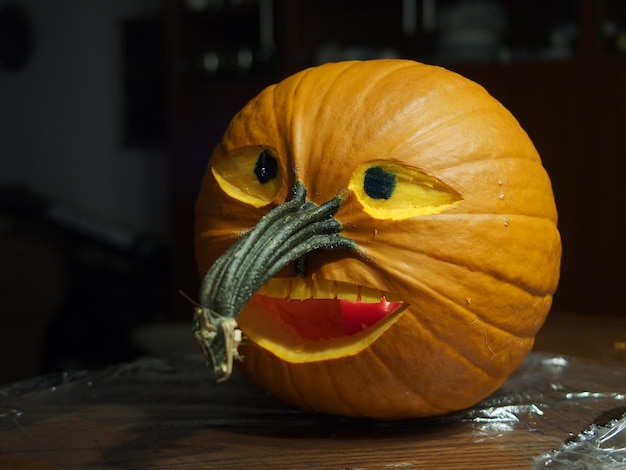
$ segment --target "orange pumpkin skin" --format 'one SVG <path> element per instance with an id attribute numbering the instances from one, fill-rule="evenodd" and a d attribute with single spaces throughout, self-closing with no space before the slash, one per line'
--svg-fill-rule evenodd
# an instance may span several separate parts
<path id="1" fill-rule="evenodd" d="M 273 206 L 285 202 L 296 179 L 304 183 L 311 201 L 320 204 L 343 192 L 345 200 L 336 217 L 343 225 L 343 234 L 357 242 L 359 253 L 333 252 L 314 253 L 309 257 L 307 276 L 377 289 L 398 296 L 408 307 L 380 322 L 374 339 L 369 338 L 369 329 L 351 337 L 323 342 L 301 339 L 264 310 L 262 298 L 255 296 L 237 319 L 247 341 L 241 346 L 243 371 L 254 381 L 279 398 L 300 407 L 332 414 L 390 419 L 401 419 L 438 415 L 469 407 L 494 392 L 525 359 L 548 312 L 558 283 L 561 251 L 556 210 L 550 180 L 530 139 L 512 115 L 479 85 L 443 68 L 402 60 L 378 60 L 332 63 L 304 70 L 262 91 L 235 116 L 211 158 L 219 162 L 243 147 L 261 145 L 274 148 L 283 180 L 270 204 L 258 208 L 225 193 L 217 182 L 209 164 L 196 205 L 196 257 L 200 273 L 204 274 L 218 256 Z M 367 162 L 385 160 L 398 163 L 434 177 L 461 195 L 453 206 L 412 217 L 384 220 L 365 211 L 363 202 L 348 188 L 355 168 Z M 292 269 L 284 269 L 280 277 L 294 276 Z"/>

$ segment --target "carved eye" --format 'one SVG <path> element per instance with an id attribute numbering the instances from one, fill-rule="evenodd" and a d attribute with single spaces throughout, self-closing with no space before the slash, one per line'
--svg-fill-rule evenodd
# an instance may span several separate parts
<path id="1" fill-rule="evenodd" d="M 278 162 L 269 149 L 265 148 L 260 152 L 255 165 L 254 173 L 259 183 L 264 184 L 276 179 L 278 175 Z"/>
<path id="2" fill-rule="evenodd" d="M 360 165 L 353 174 L 350 181 L 349 188 L 356 196 L 366 213 L 377 219 L 398 220 L 419 216 L 439 213 L 459 203 L 463 198 L 458 192 L 438 179 L 426 174 L 419 169 L 388 161 L 381 160 L 368 162 Z"/>
<path id="3" fill-rule="evenodd" d="M 266 146 L 248 146 L 236 150 L 224 156 L 215 158 L 211 165 L 211 170 L 217 182 L 223 191 L 233 198 L 256 207 L 261 207 L 271 203 L 281 187 L 282 179 L 279 162 L 274 149 Z"/>
<path id="4" fill-rule="evenodd" d="M 372 199 L 388 199 L 392 196 L 397 184 L 397 177 L 395 173 L 387 171 L 381 167 L 376 166 L 374 167 L 370 167 L 365 170 L 363 185 L 364 192 Z"/>

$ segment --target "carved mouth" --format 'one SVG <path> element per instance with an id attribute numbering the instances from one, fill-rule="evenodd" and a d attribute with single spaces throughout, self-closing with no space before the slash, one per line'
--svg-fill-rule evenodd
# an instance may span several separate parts
<path id="1" fill-rule="evenodd" d="M 254 296 L 250 302 L 254 308 L 260 309 L 291 328 L 299 337 L 309 340 L 323 340 L 351 336 L 367 329 L 398 310 L 405 303 L 395 295 L 386 292 L 352 284 L 322 279 L 296 277 L 298 278 L 271 278 Z"/>
<path id="2" fill-rule="evenodd" d="M 295 360 L 301 360 L 303 355 L 298 353 L 307 348 L 317 350 L 319 354 L 303 354 L 308 360 L 320 355 L 326 358 L 365 347 L 385 330 L 397 316 L 390 313 L 400 313 L 406 304 L 386 293 L 339 282 L 318 280 L 315 276 L 304 278 L 306 271 L 306 256 L 312 252 L 324 250 L 349 250 L 356 253 L 358 249 L 356 242 L 341 235 L 342 225 L 334 216 L 342 204 L 343 196 L 339 195 L 320 205 L 306 200 L 306 190 L 302 182 L 295 182 L 292 199 L 274 208 L 264 215 L 254 227 L 229 247 L 214 263 L 204 277 L 200 291 L 200 304 L 196 309 L 194 334 L 204 353 L 211 362 L 218 381 L 226 380 L 230 376 L 233 359 L 240 357 L 237 351 L 242 331 L 252 341 L 278 354 L 290 356 Z M 302 277 L 288 279 L 272 278 L 290 263 L 295 263 L 295 271 Z"/>

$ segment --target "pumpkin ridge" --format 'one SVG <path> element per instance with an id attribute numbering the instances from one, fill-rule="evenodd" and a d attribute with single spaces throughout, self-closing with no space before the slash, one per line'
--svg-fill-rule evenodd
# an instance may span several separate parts
<path id="1" fill-rule="evenodd" d="M 531 339 L 536 335 L 532 333 L 522 334 L 513 332 L 500 323 L 498 323 L 498 314 L 493 318 L 489 317 L 486 321 L 484 313 L 476 311 L 458 303 L 458 299 L 453 298 L 445 293 L 436 289 L 421 279 L 416 281 L 424 290 L 437 294 L 455 307 L 459 307 L 468 313 L 484 322 L 491 327 L 498 331 L 518 339 Z M 552 298 L 552 294 L 548 293 L 534 294 L 514 283 L 504 281 L 512 288 L 520 291 L 536 299 L 536 302 L 541 302 Z M 484 275 L 490 276 L 489 273 L 483 272 Z M 456 265 L 463 269 L 462 265 Z"/>
<path id="2" fill-rule="evenodd" d="M 308 408 L 312 409 L 313 407 L 308 399 L 308 394 L 305 393 L 303 394 L 300 389 L 297 385 L 298 381 L 295 379 L 294 374 L 296 373 L 296 369 L 289 368 L 285 363 L 281 363 L 281 367 L 285 373 L 285 376 L 291 388 L 291 393 L 286 394 L 289 396 L 297 396 L 300 401 Z M 271 351 L 270 354 L 274 354 Z"/>
<path id="3" fill-rule="evenodd" d="M 258 128 L 259 124 L 256 120 L 247 120 L 243 107 L 235 116 L 227 128 L 220 144 L 223 148 L 223 153 L 229 153 L 243 146 L 268 145 L 273 148 L 270 142 L 262 142 L 255 138 L 256 132 L 254 131 Z M 276 109 L 274 90 L 277 84 L 272 84 L 263 89 L 257 96 L 257 102 L 252 100 L 248 102 L 247 106 L 254 106 L 259 107 L 264 100 L 272 100 L 272 109 Z M 236 144 L 232 142 L 232 138 L 228 139 L 229 135 L 237 125 L 243 126 L 245 135 L 249 137 L 247 142 L 239 142 Z M 264 118 L 273 117 L 273 123 L 264 122 L 263 125 L 269 128 L 273 127 L 278 129 L 279 125 L 279 121 L 275 112 L 271 113 L 265 113 Z"/>
<path id="4" fill-rule="evenodd" d="M 488 276 L 493 280 L 501 282 L 525 292 L 535 297 L 539 297 L 552 296 L 556 288 L 546 289 L 541 289 L 536 286 L 532 286 L 525 280 L 519 277 L 505 276 L 503 272 L 493 269 L 488 270 L 482 269 L 478 269 L 478 267 L 468 267 L 468 270 L 473 271 L 478 271 Z"/>
<path id="5" fill-rule="evenodd" d="M 510 336 L 516 339 L 529 339 L 535 336 L 531 334 L 527 335 L 523 335 L 511 331 L 501 325 L 495 324 L 491 318 L 487 321 L 486 321 L 481 313 L 471 309 L 466 304 L 465 306 L 458 303 L 457 299 L 453 298 L 446 294 L 426 284 L 422 283 L 422 286 L 427 290 L 444 300 L 453 307 L 460 309 L 459 312 L 464 312 L 469 315 L 474 317 L 472 321 L 467 323 L 467 325 L 471 325 L 478 320 L 496 331 Z M 540 298 L 545 298 L 545 295 Z M 516 287 L 514 284 L 512 287 Z"/>
<path id="6" fill-rule="evenodd" d="M 338 74 L 335 75 L 331 81 L 323 83 L 324 88 L 322 92 L 317 91 L 321 87 L 317 86 L 314 104 L 316 109 L 311 110 L 310 101 L 303 102 L 298 109 L 292 108 L 291 118 L 293 128 L 293 122 L 297 122 L 301 137 L 304 135 L 311 139 L 311 131 L 305 129 L 310 119 L 314 122 L 324 122 L 322 118 L 327 110 L 326 103 L 331 95 L 336 93 L 335 84 L 343 80 L 343 76 L 352 73 L 352 69 L 358 61 L 344 63 L 348 66 L 343 67 Z M 306 80 L 315 80 L 316 68 L 310 68 L 302 72 L 302 82 Z M 308 158 L 307 153 L 300 154 L 296 151 L 293 158 L 296 163 L 301 158 Z M 329 67 L 335 67 L 339 64 L 334 63 L 326 65 Z M 306 117 L 308 113 L 314 113 L 314 118 Z M 318 129 L 314 129 L 313 134 L 314 136 Z M 313 77 L 310 77 L 311 73 L 313 73 Z M 304 120 L 300 116 L 305 116 Z"/>
<path id="7" fill-rule="evenodd" d="M 389 67 L 369 80 L 365 87 L 362 88 L 359 94 L 362 98 L 368 97 L 372 90 L 376 89 L 378 87 L 388 79 L 399 72 L 415 67 L 415 63 L 408 61 L 389 61 L 394 64 L 394 67 Z M 351 64 L 350 71 L 354 68 L 359 66 L 359 61 L 355 61 Z M 432 70 L 425 70 L 429 76 L 432 72 Z"/>
<path id="8" fill-rule="evenodd" d="M 378 137 L 383 140 L 400 140 L 391 150 L 389 154 L 399 155 L 414 147 L 423 148 L 423 141 L 441 132 L 445 132 L 445 129 L 456 123 L 463 123 L 467 121 L 467 116 L 484 110 L 488 114 L 500 114 L 501 110 L 494 111 L 493 105 L 485 107 L 484 103 L 470 108 L 454 107 L 449 109 L 445 115 L 431 122 L 425 127 L 421 124 L 419 128 L 413 127 L 410 133 L 403 139 L 392 138 L 394 126 L 390 126 Z M 458 93 L 458 88 L 467 88 L 470 84 L 473 91 L 477 84 L 466 81 L 459 75 L 455 73 L 450 74 L 441 67 L 434 66 L 419 70 L 419 82 L 439 78 L 443 78 L 449 93 Z M 400 105 L 401 111 L 395 113 L 400 116 L 409 116 L 420 112 L 419 107 L 423 105 L 424 96 L 409 96 L 406 102 Z M 483 87 L 478 86 L 480 93 L 490 96 Z M 442 162 L 443 167 L 452 166 L 447 162 Z M 386 76 L 390 76 L 401 69 L 397 69 Z M 436 165 L 429 168 L 429 170 L 440 168 Z M 451 75 L 454 75 L 454 80 L 451 80 Z M 407 69 L 412 68 L 408 65 Z"/>
<path id="9" fill-rule="evenodd" d="M 434 260 L 461 268 L 465 268 L 469 272 L 480 272 L 490 277 L 491 279 L 503 282 L 513 287 L 519 288 L 527 293 L 537 297 L 543 297 L 546 295 L 551 295 L 551 291 L 540 291 L 526 284 L 520 285 L 520 279 L 513 279 L 502 276 L 496 271 L 489 271 L 482 269 L 479 267 L 469 267 L 465 261 L 466 260 L 459 260 L 447 259 L 441 256 L 437 256 L 434 254 L 425 252 L 417 247 L 412 247 L 410 251 L 413 254 L 418 254 Z M 398 245 L 390 242 L 386 242 L 386 245 L 401 249 L 399 251 L 409 251 Z M 362 249 L 366 256 L 371 257 L 368 253 L 368 249 Z"/>
<path id="10" fill-rule="evenodd" d="M 287 141 L 285 147 L 291 149 L 291 154 L 289 157 L 294 159 L 294 164 L 298 157 L 302 152 L 307 153 L 301 148 L 303 130 L 300 124 L 301 119 L 295 104 L 300 102 L 297 96 L 304 90 L 306 95 L 307 88 L 304 84 L 311 70 L 312 69 L 308 69 L 289 78 L 293 83 L 288 83 L 288 87 L 284 91 L 277 85 L 274 89 L 274 97 L 277 98 L 280 92 L 286 99 L 281 103 L 274 102 L 276 113 L 279 109 L 283 115 L 288 117 L 283 119 L 286 130 L 279 128 L 279 134 Z M 295 163 L 294 168 L 296 179 L 301 179 L 300 169 Z M 285 112 L 281 108 L 287 109 Z M 289 156 L 283 155 L 284 158 Z"/>
<path id="11" fill-rule="evenodd" d="M 297 381 L 292 375 L 296 372 L 284 363 L 279 363 L 278 366 L 280 369 L 284 379 L 281 384 L 282 389 L 280 394 L 275 394 L 278 398 L 290 403 L 292 402 L 288 397 L 298 396 L 304 408 L 310 407 L 310 406 L 305 399 L 305 396 L 301 396 L 300 391 L 296 386 Z M 260 347 L 261 353 L 258 357 L 255 353 L 255 361 L 257 365 L 262 367 L 264 365 L 259 363 L 260 361 L 267 360 L 265 354 L 273 355 L 271 351 L 267 351 Z M 244 374 L 248 376 L 251 381 L 264 388 L 263 380 L 256 376 L 249 375 L 242 364 L 241 366 L 244 370 Z"/>
<path id="12" fill-rule="evenodd" d="M 275 83 L 271 88 L 271 96 L 272 108 L 273 112 L 265 114 L 272 117 L 272 122 L 267 122 L 263 124 L 270 129 L 276 129 L 277 133 L 277 136 L 283 136 L 281 125 L 281 120 L 277 113 L 278 113 L 278 105 L 276 102 L 277 96 L 275 90 L 277 85 Z M 288 157 L 287 155 L 279 155 L 279 160 L 282 160 Z M 293 183 L 289 181 L 288 186 L 292 187 Z M 285 172 L 285 177 L 288 177 L 289 173 Z M 276 135 L 271 137 L 276 138 Z M 286 145 L 285 148 L 289 148 Z M 278 147 L 278 145 L 275 146 Z M 285 168 L 282 169 L 285 170 Z"/>
<path id="13" fill-rule="evenodd" d="M 426 398 L 425 394 L 421 391 L 417 390 L 413 383 L 411 383 L 405 375 L 399 374 L 393 374 L 391 370 L 390 372 L 396 380 L 407 385 L 407 389 L 417 396 L 425 403 L 433 409 L 437 410 L 442 414 L 447 413 L 451 410 L 436 404 L 430 399 Z M 369 351 L 371 355 L 380 365 L 386 369 L 388 368 L 383 360 L 379 355 L 378 351 L 374 348 L 371 348 Z"/>
<path id="14" fill-rule="evenodd" d="M 488 321 L 484 320 L 482 314 L 458 303 L 457 299 L 455 299 L 438 290 L 426 283 L 421 279 L 417 279 L 413 281 L 420 285 L 423 292 L 427 292 L 433 297 L 438 298 L 444 302 L 449 310 L 454 310 L 468 315 L 474 318 L 470 321 L 465 322 L 470 325 L 477 320 L 484 322 L 488 326 L 499 332 L 510 336 L 516 339 L 530 339 L 535 336 L 531 334 L 527 336 L 515 333 L 499 325 L 494 324 L 492 318 Z M 541 296 L 534 296 L 545 300 L 546 295 Z M 418 321 L 422 325 L 419 317 L 413 315 Z M 518 286 L 511 284 L 512 288 L 518 288 Z M 527 293 L 528 292 L 521 289 L 521 290 Z M 547 295 L 547 297 L 551 297 L 551 295 Z"/>
<path id="15" fill-rule="evenodd" d="M 375 93 L 375 91 L 387 77 L 406 69 L 414 68 L 416 64 L 409 61 L 390 61 L 390 66 L 381 71 L 374 68 L 370 71 L 377 72 L 376 76 L 371 76 L 362 92 L 357 95 L 352 95 L 352 85 L 355 80 L 348 80 L 363 63 L 368 61 L 353 60 L 340 63 L 333 63 L 325 64 L 319 67 L 339 70 L 333 76 L 331 82 L 323 82 L 324 89 L 320 95 L 316 88 L 315 100 L 303 101 L 297 109 L 295 107 L 290 109 L 292 126 L 296 123 L 300 128 L 298 132 L 298 144 L 305 146 L 310 145 L 312 141 L 325 140 L 319 134 L 320 128 L 305 129 L 309 122 L 327 122 L 328 118 L 323 119 L 327 110 L 327 102 L 343 101 L 346 94 L 352 96 L 348 106 L 358 109 L 363 109 L 371 93 Z M 314 80 L 319 77 L 316 66 L 302 71 L 302 79 L 297 86 L 308 80 Z M 311 161 L 307 152 L 298 152 L 298 146 L 292 145 L 295 149 L 293 157 L 297 169 L 302 158 L 307 159 L 306 164 L 310 165 Z M 348 82 L 350 89 L 346 92 L 338 92 L 337 88 L 342 85 L 342 82 Z M 346 128 L 338 129 L 334 128 L 332 132 L 351 133 Z M 311 193 L 315 192 L 314 187 L 310 187 Z M 313 113 L 315 117 L 306 116 Z M 356 125 L 356 120 L 354 126 L 358 128 L 360 124 Z M 318 168 L 318 171 L 323 171 L 323 168 Z M 315 181 L 308 181 L 310 185 Z M 304 120 L 299 116 L 305 116 Z M 296 141 L 292 138 L 292 143 Z"/>
<path id="16" fill-rule="evenodd" d="M 492 107 L 477 106 L 476 108 L 460 108 L 453 114 L 450 113 L 443 117 L 431 123 L 426 127 L 415 130 L 411 138 L 402 144 L 398 144 L 399 148 L 411 147 L 420 145 L 423 140 L 434 137 L 437 133 L 446 132 L 442 130 L 456 123 L 463 123 L 467 121 L 467 115 L 475 112 L 479 112 L 482 110 L 486 110 L 491 113 Z M 445 168 L 453 168 L 455 164 L 450 164 L 449 161 L 441 162 L 441 166 L 433 166 L 432 169 Z M 480 160 L 494 160 L 494 155 L 490 154 Z M 458 160 L 462 163 L 466 163 L 467 161 Z"/>
<path id="17" fill-rule="evenodd" d="M 384 242 L 387 247 L 393 247 L 397 249 L 401 252 L 408 252 L 411 254 L 420 255 L 430 259 L 458 267 L 464 269 L 469 272 L 480 272 L 494 280 L 500 281 L 534 296 L 539 297 L 543 297 L 554 292 L 554 288 L 535 286 L 531 285 L 525 280 L 519 277 L 513 277 L 517 274 L 513 273 L 509 276 L 499 270 L 480 262 L 470 263 L 471 259 L 465 258 L 456 260 L 453 256 L 447 257 L 442 254 L 438 254 L 431 251 L 426 251 L 422 248 L 418 246 L 413 246 L 409 249 L 399 244 L 394 240 L 386 240 Z M 372 258 L 371 253 L 372 250 L 362 243 L 355 237 L 355 241 L 361 246 L 361 250 L 365 253 L 368 258 Z M 499 245 L 493 243 L 495 249 Z M 540 220 L 547 220 L 542 218 L 536 218 Z M 478 217 L 475 213 L 474 218 Z"/>
<path id="18" fill-rule="evenodd" d="M 438 298 L 446 305 L 448 310 L 454 310 L 456 306 L 473 317 L 470 321 L 465 322 L 469 325 L 477 319 L 481 317 L 476 313 L 466 309 L 460 305 L 453 299 L 425 283 L 422 279 L 413 279 L 414 284 L 421 285 L 421 292 L 428 292 L 431 297 Z M 420 317 L 414 314 L 410 315 L 418 324 L 431 334 L 432 337 L 447 348 L 451 348 L 447 342 L 441 338 L 430 328 L 426 327 L 426 323 L 422 321 Z M 480 365 L 475 363 L 463 354 L 463 357 L 475 368 L 486 373 L 495 379 L 498 376 L 483 371 Z M 504 332 L 515 338 L 524 339 L 524 338 L 505 330 L 501 330 Z M 400 273 L 395 276 L 398 277 L 402 276 L 405 273 Z M 391 270 L 384 270 L 387 272 L 391 272 Z"/>
<path id="19" fill-rule="evenodd" d="M 348 62 L 346 67 L 345 67 L 334 77 L 332 82 L 327 85 L 325 89 L 321 95 L 316 95 L 316 103 L 324 103 L 328 100 L 328 96 L 332 93 L 336 93 L 336 89 L 335 91 L 333 84 L 342 80 L 342 76 L 352 73 L 352 70 L 357 63 L 358 65 L 358 61 L 353 62 Z M 317 122 L 321 112 L 325 111 L 325 107 L 322 105 L 316 106 L 315 114 L 315 118 L 313 118 L 313 121 Z M 360 99 L 368 92 L 364 90 L 362 94 L 359 95 Z M 368 88 L 368 89 L 376 85 L 372 82 L 370 82 Z M 309 110 L 305 110 L 304 113 L 309 112 Z"/>
<path id="20" fill-rule="evenodd" d="M 278 102 L 279 95 L 276 91 L 278 84 L 274 84 L 265 88 L 258 96 L 259 101 L 264 101 L 260 98 L 265 98 L 269 103 L 268 105 L 272 111 L 264 114 L 264 117 L 271 116 L 272 122 L 263 121 L 263 126 L 271 130 L 270 135 L 275 132 L 275 136 L 271 137 L 279 139 L 282 143 L 273 142 L 279 153 L 279 159 L 281 162 L 285 159 L 290 157 L 287 155 L 283 155 L 282 149 L 290 148 L 286 141 L 291 135 L 283 129 L 289 126 L 278 116 L 279 110 L 283 109 L 283 104 Z M 250 120 L 246 119 L 244 122 L 244 133 L 248 138 L 248 144 L 253 144 L 248 136 L 255 136 L 259 123 L 255 120 Z M 289 173 L 285 173 L 285 178 L 288 178 Z M 230 132 L 232 123 L 227 131 Z M 269 98 L 264 97 L 269 94 Z M 240 111 L 241 114 L 245 108 Z"/>
<path id="21" fill-rule="evenodd" d="M 511 287 L 540 300 L 553 297 L 551 292 L 536 292 L 524 286 L 520 286 L 519 282 L 504 278 L 495 276 L 490 272 L 482 270 L 479 273 L 506 284 Z M 469 272 L 478 272 L 469 268 L 460 262 L 458 263 L 435 257 L 425 253 L 421 253 L 423 256 L 428 257 L 437 261 L 451 265 L 456 266 Z M 440 293 L 442 297 L 455 304 L 457 299 L 452 298 L 436 290 L 419 278 L 416 283 L 429 290 Z M 514 336 L 521 339 L 526 338 L 526 336 L 515 334 L 503 328 L 502 331 L 509 333 Z M 474 314 L 478 316 L 475 312 L 471 311 Z"/>
<path id="22" fill-rule="evenodd" d="M 526 157 L 521 154 L 517 155 L 508 155 L 502 154 L 495 156 L 491 154 L 486 154 L 485 156 L 474 158 L 470 160 L 459 160 L 454 163 L 448 163 L 442 166 L 443 169 L 457 169 L 466 166 L 472 166 L 478 164 L 492 163 L 495 161 L 499 162 L 506 161 L 511 161 L 520 160 L 537 165 L 545 174 L 545 170 L 538 155 L 534 155 Z"/>
<path id="23" fill-rule="evenodd" d="M 420 321 L 422 320 L 413 314 L 410 319 L 418 324 L 423 331 L 429 334 L 433 341 L 435 341 L 441 345 L 446 351 L 451 351 L 457 354 L 462 361 L 464 361 L 466 366 L 474 370 L 477 376 L 481 376 L 482 375 L 493 379 L 492 381 L 501 384 L 504 380 L 500 371 L 496 368 L 493 369 L 484 367 L 490 365 L 496 355 L 489 347 L 490 357 L 486 364 L 481 366 L 470 359 L 464 352 L 440 337 L 434 330 L 433 328 L 429 327 L 427 322 Z"/>
<path id="24" fill-rule="evenodd" d="M 337 396 L 339 400 L 346 409 L 350 410 L 351 414 L 357 414 L 358 416 L 359 411 L 358 407 L 355 406 L 349 398 L 350 397 L 346 398 L 345 393 L 342 386 L 340 382 L 342 378 L 340 375 L 332 373 L 329 369 L 323 368 L 328 381 L 332 385 L 332 389 Z"/>
<path id="25" fill-rule="evenodd" d="M 525 340 L 534 338 L 533 334 L 524 335 L 517 333 L 511 331 L 499 324 L 495 324 L 493 319 L 489 318 L 488 320 L 485 320 L 482 315 L 468 308 L 467 306 L 457 305 L 460 309 L 465 311 L 469 314 L 473 315 L 475 319 L 467 325 L 472 325 L 477 321 L 482 322 L 487 329 L 493 330 L 498 333 L 504 334 L 510 336 L 515 339 Z M 449 302 L 454 302 L 454 300 L 448 298 Z"/>
<path id="26" fill-rule="evenodd" d="M 306 394 L 302 394 L 300 389 L 298 386 L 298 380 L 294 376 L 296 373 L 298 371 L 287 366 L 284 362 L 281 367 L 285 372 L 288 381 L 292 391 L 290 395 L 292 396 L 296 396 L 310 407 L 311 406 L 307 403 Z M 270 354 L 274 354 L 271 351 Z"/>
<path id="27" fill-rule="evenodd" d="M 443 303 L 447 304 L 448 310 L 454 310 L 461 314 L 473 317 L 471 321 L 466 322 L 467 325 L 471 325 L 477 320 L 485 322 L 480 313 L 460 304 L 457 299 L 453 298 L 441 291 L 427 284 L 422 282 L 422 286 L 424 290 L 430 292 L 431 295 L 440 299 Z M 492 325 L 491 319 L 487 324 L 493 327 L 499 331 L 518 339 L 525 339 L 526 337 L 512 332 L 498 326 Z"/>
<path id="28" fill-rule="evenodd" d="M 435 217 L 457 219 L 460 217 L 471 219 L 482 218 L 496 218 L 501 219 L 509 217 L 514 218 L 526 218 L 543 220 L 555 224 L 555 221 L 551 217 L 534 214 L 529 214 L 518 212 L 490 212 L 481 210 L 480 213 L 472 212 L 454 212 L 435 214 L 431 215 L 431 217 Z"/>
<path id="29" fill-rule="evenodd" d="M 454 347 L 432 328 L 428 326 L 428 322 L 424 322 L 418 317 L 414 315 L 412 318 L 422 327 L 423 331 L 427 331 L 433 340 L 439 343 L 442 347 L 444 349 L 456 352 L 465 362 L 467 365 L 476 370 L 477 374 L 484 374 L 493 379 L 499 379 L 502 375 L 497 371 L 489 371 L 485 366 L 491 363 L 493 359 L 497 354 L 492 351 L 490 347 L 486 347 L 490 354 L 487 364 L 479 364 L 468 357 L 467 353 L 459 348 Z M 511 336 L 517 337 L 515 334 L 511 334 Z M 471 326 L 471 322 L 466 325 Z"/>
<path id="30" fill-rule="evenodd" d="M 526 334 L 522 334 L 514 332 L 505 327 L 501 324 L 497 324 L 497 318 L 488 318 L 486 321 L 483 314 L 470 309 L 467 306 L 457 305 L 462 309 L 475 316 L 475 321 L 477 320 L 485 323 L 485 325 L 494 330 L 500 333 L 502 333 L 517 339 L 525 340 L 534 338 L 535 334 L 530 333 Z M 536 296 L 539 302 L 543 301 L 546 297 L 551 298 L 552 296 L 550 293 L 549 295 L 540 297 Z M 453 299 L 448 298 L 449 301 L 454 302 Z"/>
<path id="31" fill-rule="evenodd" d="M 293 391 L 291 394 L 287 393 L 286 396 L 297 397 L 297 403 L 300 403 L 300 406 L 313 410 L 317 409 L 316 403 L 318 397 L 310 394 L 307 388 L 307 383 L 297 379 L 294 374 L 298 373 L 297 369 L 293 369 L 286 367 L 283 363 L 282 367 L 286 369 L 288 373 L 288 379 Z M 349 399 L 344 399 L 341 385 L 336 381 L 340 379 L 327 368 L 321 367 L 321 371 L 325 376 L 324 381 L 318 376 L 314 377 L 317 382 L 326 382 L 332 384 L 332 389 L 334 393 L 334 400 L 339 400 L 344 408 L 350 410 L 355 416 L 359 415 L 359 409 L 353 406 Z M 274 351 L 269 351 L 270 354 L 274 355 Z"/>

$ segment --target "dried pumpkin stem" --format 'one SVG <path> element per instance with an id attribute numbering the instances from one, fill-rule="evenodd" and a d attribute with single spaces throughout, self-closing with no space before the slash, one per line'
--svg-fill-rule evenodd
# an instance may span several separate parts
<path id="1" fill-rule="evenodd" d="M 356 243 L 340 234 L 341 224 L 334 217 L 342 202 L 342 197 L 338 196 L 321 205 L 306 200 L 306 191 L 302 182 L 296 182 L 291 200 L 273 209 L 261 219 L 257 225 L 229 248 L 216 261 L 204 277 L 200 292 L 200 305 L 196 310 L 195 336 L 205 355 L 212 363 L 218 381 L 226 380 L 232 371 L 233 358 L 239 358 L 237 347 L 241 339 L 235 318 L 261 286 L 288 264 L 298 260 L 300 266 L 305 255 L 313 251 L 324 250 L 357 250 Z"/>

